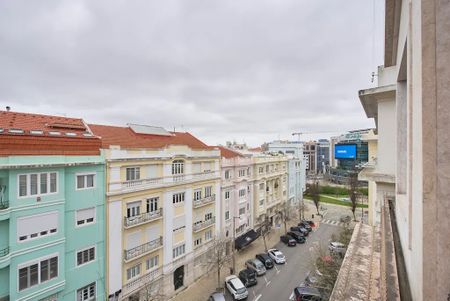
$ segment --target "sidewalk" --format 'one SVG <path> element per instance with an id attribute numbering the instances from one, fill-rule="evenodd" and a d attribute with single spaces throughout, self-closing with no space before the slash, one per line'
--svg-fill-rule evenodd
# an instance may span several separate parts
<path id="1" fill-rule="evenodd" d="M 210 294 L 214 292 L 217 286 L 217 270 L 211 270 L 201 278 L 191 285 L 170 299 L 173 301 L 198 301 L 207 300 Z M 264 247 L 264 243 L 262 237 L 260 237 L 244 249 L 235 253 L 236 259 L 236 269 L 235 273 L 237 273 L 244 268 L 245 261 L 254 258 L 256 254 L 265 252 Z M 276 245 L 279 241 L 279 237 L 285 233 L 284 225 L 283 223 L 279 229 L 272 229 L 270 233 L 266 237 L 267 248 L 270 248 Z M 311 214 L 315 215 L 314 221 L 315 221 L 317 225 L 321 218 L 317 216 L 315 206 L 305 202 L 305 218 L 311 220 Z M 225 277 L 230 276 L 230 267 L 232 267 L 232 261 L 229 265 L 221 269 L 221 286 L 224 286 Z M 287 222 L 287 232 L 291 226 L 298 224 L 298 218 Z"/>

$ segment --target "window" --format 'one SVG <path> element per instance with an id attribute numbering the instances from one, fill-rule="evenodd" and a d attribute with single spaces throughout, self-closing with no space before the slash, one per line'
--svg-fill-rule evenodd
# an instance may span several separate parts
<path id="1" fill-rule="evenodd" d="M 17 238 L 19 242 L 22 242 L 31 239 L 45 236 L 57 233 L 58 225 L 58 212 L 56 211 L 31 216 L 21 217 L 17 219 Z"/>
<path id="2" fill-rule="evenodd" d="M 205 187 L 205 197 L 210 197 L 212 194 L 212 186 L 209 186 Z"/>
<path id="3" fill-rule="evenodd" d="M 133 279 L 134 278 L 140 275 L 141 268 L 141 264 L 138 264 L 128 269 L 127 270 L 127 280 Z"/>
<path id="4" fill-rule="evenodd" d="M 226 200 L 230 199 L 230 191 L 225 191 L 225 198 Z"/>
<path id="5" fill-rule="evenodd" d="M 127 217 L 132 217 L 140 215 L 140 207 L 141 203 L 142 202 L 139 201 L 135 202 L 127 203 Z"/>
<path id="6" fill-rule="evenodd" d="M 85 189 L 92 188 L 96 185 L 94 184 L 95 180 L 95 174 L 86 174 L 84 175 L 77 175 L 76 178 L 76 185 L 77 189 Z"/>
<path id="7" fill-rule="evenodd" d="M 259 167 L 259 174 L 263 174 L 264 172 L 264 167 Z"/>
<path id="8" fill-rule="evenodd" d="M 208 241 L 212 239 L 212 230 L 209 230 L 205 232 L 205 241 Z"/>
<path id="9" fill-rule="evenodd" d="M 159 261 L 159 255 L 155 255 L 157 256 L 150 257 L 150 258 L 146 260 L 146 269 L 149 270 L 153 269 L 158 267 Z"/>
<path id="10" fill-rule="evenodd" d="M 200 237 L 194 240 L 194 246 L 197 246 L 202 244 L 202 238 Z"/>
<path id="11" fill-rule="evenodd" d="M 185 193 L 183 192 L 181 193 L 179 193 L 173 194 L 173 204 L 177 204 L 183 202 L 184 202 L 185 198 Z"/>
<path id="12" fill-rule="evenodd" d="M 154 212 L 156 212 L 158 209 L 158 205 L 159 197 L 153 197 L 155 198 L 151 198 L 147 199 L 146 204 L 147 213 Z"/>
<path id="13" fill-rule="evenodd" d="M 263 206 L 264 204 L 264 199 L 261 199 L 259 202 L 259 206 Z"/>
<path id="14" fill-rule="evenodd" d="M 77 290 L 77 301 L 88 301 L 95 300 L 96 296 L 96 286 L 95 282 Z"/>
<path id="15" fill-rule="evenodd" d="M 140 180 L 140 167 L 128 167 L 130 168 L 126 168 L 126 181 Z"/>
<path id="16" fill-rule="evenodd" d="M 184 174 L 184 161 L 182 160 L 174 160 L 172 163 L 172 175 Z"/>
<path id="17" fill-rule="evenodd" d="M 92 208 L 88 208 L 77 210 L 76 213 L 76 225 L 79 226 L 94 223 L 95 221 L 95 207 L 90 207 Z"/>
<path id="18" fill-rule="evenodd" d="M 246 189 L 240 189 L 239 192 L 239 197 L 244 197 L 246 193 Z"/>
<path id="19" fill-rule="evenodd" d="M 225 173 L 225 179 L 230 179 L 231 177 L 231 171 L 230 170 L 226 170 Z"/>
<path id="20" fill-rule="evenodd" d="M 95 260 L 95 247 L 90 247 L 92 248 L 85 249 L 77 252 L 77 266 L 79 266 Z"/>
<path id="21" fill-rule="evenodd" d="M 239 172 L 239 177 L 241 177 L 245 176 L 245 169 L 240 169 Z"/>
<path id="22" fill-rule="evenodd" d="M 174 248 L 173 249 L 173 258 L 176 258 L 184 254 L 185 254 L 185 244 L 183 244 Z"/>
<path id="23" fill-rule="evenodd" d="M 212 213 L 209 213 L 205 214 L 205 221 L 208 221 L 212 219 Z"/>
<path id="24" fill-rule="evenodd" d="M 57 277 L 58 275 L 58 256 L 47 259 L 45 259 L 27 266 L 19 268 L 18 274 L 19 282 L 19 291 L 26 289 L 39 284 Z"/>
<path id="25" fill-rule="evenodd" d="M 202 191 L 201 189 L 198 189 L 194 191 L 194 201 L 197 201 L 201 199 Z"/>
<path id="26" fill-rule="evenodd" d="M 243 208 L 239 208 L 239 215 L 241 215 L 245 214 L 245 207 L 241 207 Z"/>
<path id="27" fill-rule="evenodd" d="M 264 189 L 264 183 L 260 183 L 259 185 L 259 189 L 262 190 Z"/>
<path id="28" fill-rule="evenodd" d="M 225 214 L 225 220 L 229 220 L 230 219 L 230 215 L 229 211 L 226 211 Z"/>
<path id="29" fill-rule="evenodd" d="M 251 210 L 250 209 L 250 205 L 251 204 L 247 203 L 247 211 Z"/>
<path id="30" fill-rule="evenodd" d="M 270 172 L 269 171 L 269 165 L 266 165 L 266 173 Z"/>
<path id="31" fill-rule="evenodd" d="M 18 175 L 18 189 L 19 197 L 36 196 L 44 195 L 58 192 L 57 191 L 57 172 L 52 172 L 50 173 L 40 173 L 24 174 Z"/>

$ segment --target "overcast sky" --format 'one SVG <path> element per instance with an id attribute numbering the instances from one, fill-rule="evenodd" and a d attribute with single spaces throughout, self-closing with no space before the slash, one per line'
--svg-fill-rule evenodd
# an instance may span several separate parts
<path id="1" fill-rule="evenodd" d="M 383 4 L 381 0 L 238 0 L 90 1 L 0 1 L 0 110 L 9 105 L 16 111 L 83 117 L 89 123 L 122 125 L 135 122 L 191 132 L 212 146 L 230 140 L 247 143 L 253 146 L 276 139 L 292 139 L 291 132 L 322 132 L 374 127 L 373 121 L 366 118 L 357 96 L 357 90 L 373 86 L 370 73 L 382 62 Z M 302 138 L 336 135 L 337 133 L 322 133 Z"/>

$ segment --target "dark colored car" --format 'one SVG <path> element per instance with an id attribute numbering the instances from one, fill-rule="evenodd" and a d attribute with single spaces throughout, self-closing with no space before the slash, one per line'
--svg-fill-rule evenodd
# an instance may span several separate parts
<path id="1" fill-rule="evenodd" d="M 311 227 L 315 227 L 315 225 L 314 221 L 310 220 L 304 220 L 302 221 L 308 223 Z"/>
<path id="2" fill-rule="evenodd" d="M 295 239 L 297 243 L 298 243 L 302 244 L 306 242 L 306 240 L 304 236 L 299 232 L 295 231 L 291 231 L 286 234 L 288 235 Z"/>
<path id="3" fill-rule="evenodd" d="M 308 236 L 309 232 L 308 230 L 307 230 L 303 227 L 298 226 L 296 227 L 291 227 L 290 230 L 292 231 L 296 231 L 301 233 L 302 234 L 304 235 L 302 236 Z"/>
<path id="4" fill-rule="evenodd" d="M 239 278 L 246 287 L 249 287 L 257 284 L 257 282 L 256 273 L 252 270 L 247 268 L 241 271 L 240 271 L 238 276 Z"/>
<path id="5" fill-rule="evenodd" d="M 299 223 L 298 226 L 303 227 L 310 232 L 312 231 L 312 227 L 306 222 L 303 221 Z"/>
<path id="6" fill-rule="evenodd" d="M 280 240 L 284 243 L 289 246 L 296 246 L 296 240 L 291 237 L 286 235 L 282 235 L 281 237 L 280 235 Z"/>
<path id="7" fill-rule="evenodd" d="M 307 301 L 305 300 L 312 301 L 323 301 L 322 296 L 318 289 L 317 288 L 309 287 L 296 287 L 293 292 L 291 296 L 290 300 L 301 301 Z"/>
<path id="8" fill-rule="evenodd" d="M 274 267 L 274 263 L 272 259 L 270 258 L 268 254 L 264 253 L 260 253 L 255 256 L 257 260 L 258 259 L 265 265 L 266 269 L 272 269 Z"/>

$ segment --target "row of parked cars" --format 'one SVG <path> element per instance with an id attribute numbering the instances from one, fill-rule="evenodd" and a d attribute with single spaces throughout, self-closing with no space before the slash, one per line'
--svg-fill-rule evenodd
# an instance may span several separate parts
<path id="1" fill-rule="evenodd" d="M 298 225 L 290 228 L 290 231 L 286 233 L 287 234 L 282 236 L 281 235 L 280 240 L 288 246 L 295 246 L 298 244 L 302 244 L 306 242 L 306 238 L 312 230 L 312 226 L 313 228 L 315 226 L 313 221 L 301 221 Z"/>
<path id="2" fill-rule="evenodd" d="M 257 284 L 257 277 L 265 275 L 268 269 L 272 269 L 275 264 L 283 264 L 287 261 L 283 253 L 277 249 L 269 249 L 267 253 L 261 253 L 256 255 L 254 259 L 250 259 L 245 262 L 245 269 L 241 270 L 238 275 L 231 275 L 225 278 L 225 285 L 228 290 L 235 300 L 242 300 L 248 298 L 248 292 L 247 287 L 249 287 Z"/>

